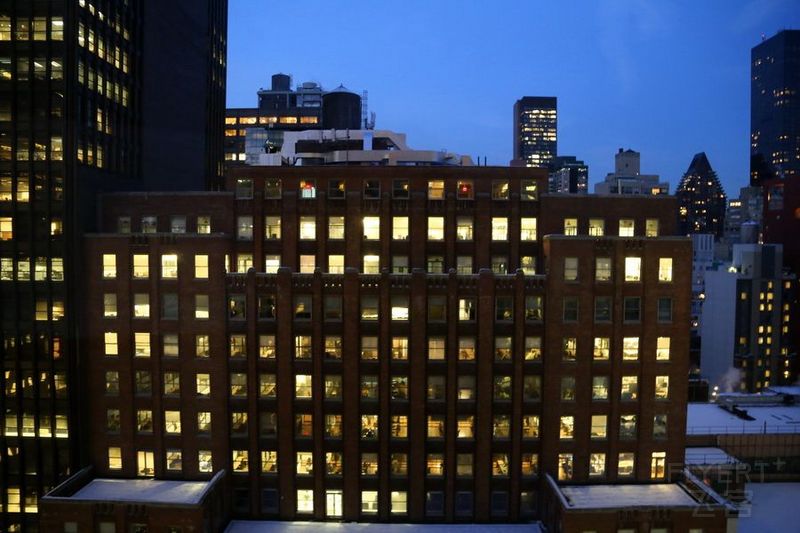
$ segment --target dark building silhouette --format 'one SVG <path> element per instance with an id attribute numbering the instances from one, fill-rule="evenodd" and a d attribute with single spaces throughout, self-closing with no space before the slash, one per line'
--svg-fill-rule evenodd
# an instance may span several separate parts
<path id="1" fill-rule="evenodd" d="M 557 152 L 557 97 L 540 97 L 526 96 L 516 101 L 514 108 L 513 155 L 515 164 L 531 167 L 548 168 L 556 156 Z"/>
<path id="2" fill-rule="evenodd" d="M 588 167 L 583 161 L 579 160 L 574 156 L 556 156 L 550 166 L 549 179 L 549 192 L 556 193 L 588 194 Z"/>
<path id="3" fill-rule="evenodd" d="M 751 185 L 762 185 L 775 178 L 786 180 L 800 177 L 800 90 L 800 30 L 784 30 L 751 49 L 751 155 L 750 178 Z"/>
<path id="4" fill-rule="evenodd" d="M 89 459 L 82 432 L 81 366 L 78 311 L 84 284 L 94 282 L 78 275 L 82 268 L 81 234 L 95 222 L 95 195 L 99 190 L 202 189 L 219 185 L 222 173 L 227 1 L 221 0 L 153 2 L 138 0 L 94 2 L 79 0 L 43 2 L 0 2 L 0 337 L 0 374 L 2 426 L 0 430 L 0 531 L 35 531 L 38 498 Z"/>
<path id="5" fill-rule="evenodd" d="M 712 168 L 705 153 L 701 152 L 694 156 L 676 191 L 679 205 L 679 230 L 682 234 L 701 233 L 709 233 L 715 235 L 715 239 L 722 237 L 724 230 L 724 222 L 726 207 L 726 196 L 715 172 Z"/>
<path id="6" fill-rule="evenodd" d="M 374 119 L 365 119 L 364 108 L 367 102 L 362 100 L 362 96 L 347 89 L 342 85 L 331 91 L 325 91 L 321 85 L 315 82 L 303 82 L 293 89 L 289 75 L 279 73 L 272 76 L 270 88 L 258 90 L 258 108 L 229 108 L 226 112 L 224 135 L 225 139 L 224 147 L 226 166 L 241 165 L 245 163 L 247 129 L 254 128 L 266 130 L 267 144 L 273 147 L 267 147 L 267 153 L 279 152 L 283 142 L 283 132 L 323 129 L 373 129 Z"/>

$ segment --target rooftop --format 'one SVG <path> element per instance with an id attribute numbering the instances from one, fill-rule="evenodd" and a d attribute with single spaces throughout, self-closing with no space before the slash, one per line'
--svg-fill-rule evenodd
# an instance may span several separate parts
<path id="1" fill-rule="evenodd" d="M 173 504 L 192 505 L 199 504 L 211 482 L 172 481 L 149 479 L 94 479 L 67 498 L 71 500 L 86 500 L 128 502 L 163 504 Z"/>
<path id="2" fill-rule="evenodd" d="M 458 532 L 505 533 L 525 532 L 530 533 L 542 533 L 538 523 L 520 524 L 411 524 L 357 523 L 305 522 L 298 521 L 292 522 L 270 521 L 245 521 L 233 520 L 224 533 L 299 533 L 311 530 L 321 530 L 328 533 L 370 533 L 374 532 L 389 533 L 454 533 Z"/>
<path id="3" fill-rule="evenodd" d="M 741 418 L 713 403 L 689 403 L 687 410 L 687 435 L 700 435 L 742 433 L 800 433 L 800 405 L 791 406 L 779 404 L 765 405 L 742 405 L 742 407 L 753 420 Z"/>
<path id="4" fill-rule="evenodd" d="M 697 501 L 679 485 L 674 483 L 663 483 L 659 484 L 617 484 L 574 486 L 559 486 L 569 509 L 594 509 L 605 508 L 666 506 L 677 507 L 693 507 L 698 505 Z"/>
<path id="5" fill-rule="evenodd" d="M 685 449 L 685 464 L 688 466 L 703 466 L 712 465 L 735 464 L 740 463 L 737 459 L 730 455 L 720 448 L 714 447 L 690 447 Z"/>

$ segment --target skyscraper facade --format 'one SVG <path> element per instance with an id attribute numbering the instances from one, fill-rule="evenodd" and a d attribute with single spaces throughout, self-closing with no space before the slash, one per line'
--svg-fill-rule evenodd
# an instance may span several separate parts
<path id="1" fill-rule="evenodd" d="M 542 168 L 548 168 L 557 154 L 557 97 L 540 97 L 526 96 L 516 101 L 514 108 L 513 156 L 515 161 L 524 166 Z"/>
<path id="2" fill-rule="evenodd" d="M 97 191 L 120 189 L 196 189 L 219 183 L 222 170 L 221 128 L 224 115 L 226 0 L 165 2 L 64 0 L 49 2 L 0 2 L 0 337 L 2 427 L 0 431 L 0 531 L 36 531 L 37 498 L 87 459 L 81 436 L 81 406 L 78 332 L 82 231 L 94 223 L 94 198 Z"/>
<path id="3" fill-rule="evenodd" d="M 716 174 L 712 168 L 705 153 L 701 152 L 694 156 L 676 191 L 679 204 L 679 231 L 685 234 L 698 233 L 709 233 L 714 235 L 717 240 L 721 238 L 723 234 L 727 198 Z"/>
<path id="4" fill-rule="evenodd" d="M 751 49 L 751 150 L 750 181 L 752 185 L 762 185 L 775 178 L 786 180 L 800 177 L 800 91 L 800 30 L 784 30 Z"/>

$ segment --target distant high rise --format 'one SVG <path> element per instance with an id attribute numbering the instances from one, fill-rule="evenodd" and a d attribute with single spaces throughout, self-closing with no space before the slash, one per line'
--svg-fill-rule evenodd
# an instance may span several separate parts
<path id="1" fill-rule="evenodd" d="M 760 185 L 773 178 L 800 178 L 800 30 L 784 30 L 751 49 L 751 151 L 750 180 L 752 185 Z"/>
<path id="2" fill-rule="evenodd" d="M 83 278 L 81 248 L 83 231 L 95 222 L 95 200 L 97 192 L 128 189 L 203 189 L 220 185 L 223 168 L 222 124 L 224 119 L 227 0 L 179 0 L 167 2 L 139 0 L 0 2 L 0 325 L 0 411 L 4 419 L 0 432 L 0 532 L 37 531 L 38 499 L 88 460 L 81 420 L 84 388 L 78 370 L 85 364 L 83 338 L 79 336 L 83 284 L 96 281 Z"/>
<path id="3" fill-rule="evenodd" d="M 518 100 L 514 106 L 514 144 L 513 155 L 514 159 L 524 166 L 542 168 L 548 168 L 556 156 L 557 152 L 557 97 L 537 97 L 527 96 Z"/>
<path id="4" fill-rule="evenodd" d="M 686 234 L 701 233 L 708 233 L 713 234 L 717 240 L 723 235 L 726 204 L 726 196 L 715 172 L 712 168 L 705 153 L 701 152 L 694 156 L 687 171 L 682 178 L 676 191 L 679 204 L 679 231 Z"/>
<path id="5" fill-rule="evenodd" d="M 586 194 L 588 191 L 588 167 L 584 162 L 579 160 L 574 156 L 556 156 L 551 164 L 549 176 L 549 192 L 556 193 Z"/>
<path id="6" fill-rule="evenodd" d="M 615 169 L 613 173 L 608 173 L 603 182 L 595 183 L 595 194 L 656 195 L 665 195 L 669 193 L 669 183 L 659 181 L 659 175 L 645 175 L 640 173 L 640 153 L 630 149 L 625 150 L 621 147 L 615 155 Z"/>

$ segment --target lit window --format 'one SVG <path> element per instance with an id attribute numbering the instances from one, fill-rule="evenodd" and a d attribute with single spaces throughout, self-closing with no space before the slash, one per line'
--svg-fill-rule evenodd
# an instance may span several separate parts
<path id="1" fill-rule="evenodd" d="M 164 413 L 165 433 L 170 434 L 181 434 L 181 426 L 180 411 L 165 411 Z"/>
<path id="2" fill-rule="evenodd" d="M 571 236 L 578 235 L 578 223 L 577 218 L 564 218 L 564 235 Z"/>
<path id="3" fill-rule="evenodd" d="M 297 475 L 304 476 L 313 474 L 313 452 L 296 452 L 296 471 Z"/>
<path id="4" fill-rule="evenodd" d="M 538 199 L 538 188 L 536 180 L 521 180 L 521 192 L 520 196 L 521 200 L 526 201 L 533 201 Z"/>
<path id="5" fill-rule="evenodd" d="M 605 232 L 605 222 L 603 219 L 593 218 L 589 218 L 589 236 L 604 236 Z"/>
<path id="6" fill-rule="evenodd" d="M 409 319 L 409 301 L 407 296 L 392 296 L 391 301 L 391 320 L 406 321 Z"/>
<path id="7" fill-rule="evenodd" d="M 595 337 L 594 340 L 593 358 L 596 360 L 608 360 L 610 355 L 610 338 L 606 337 Z"/>
<path id="8" fill-rule="evenodd" d="M 380 255 L 363 255 L 363 274 L 380 274 Z"/>
<path id="9" fill-rule="evenodd" d="M 396 216 L 392 218 L 392 239 L 397 240 L 407 240 L 409 236 L 409 218 L 404 216 Z"/>
<path id="10" fill-rule="evenodd" d="M 344 255 L 334 254 L 328 255 L 328 272 L 334 274 L 344 274 Z"/>
<path id="11" fill-rule="evenodd" d="M 428 200 L 440 200 L 444 199 L 444 181 L 440 180 L 435 180 L 431 181 L 428 181 Z"/>
<path id="12" fill-rule="evenodd" d="M 368 216 L 363 218 L 363 236 L 365 240 L 376 240 L 380 239 L 380 217 L 372 216 Z"/>
<path id="13" fill-rule="evenodd" d="M 299 399 L 307 399 L 312 397 L 312 375 L 298 374 L 295 377 L 295 397 Z"/>
<path id="14" fill-rule="evenodd" d="M 252 240 L 253 236 L 253 216 L 237 216 L 237 239 L 242 240 Z"/>
<path id="15" fill-rule="evenodd" d="M 624 452 L 618 454 L 617 473 L 619 477 L 631 477 L 634 473 L 634 462 L 635 454 L 630 452 Z"/>
<path id="16" fill-rule="evenodd" d="M 328 220 L 328 239 L 344 239 L 345 235 L 345 218 L 342 216 L 331 216 Z"/>
<path id="17" fill-rule="evenodd" d="M 659 219 L 646 219 L 645 232 L 645 237 L 659 237 Z"/>
<path id="18" fill-rule="evenodd" d="M 281 217 L 277 216 L 265 216 L 265 239 L 270 240 L 276 240 L 281 238 Z M 301 223 L 301 231 L 302 229 L 302 221 Z"/>
<path id="19" fill-rule="evenodd" d="M 122 470 L 122 455 L 120 447 L 109 447 L 107 452 L 108 462 L 108 466 L 109 470 Z"/>
<path id="20" fill-rule="evenodd" d="M 507 274 L 508 270 L 508 256 L 497 256 L 493 255 L 490 260 L 491 260 L 491 268 L 492 272 L 499 275 L 503 275 Z"/>
<path id="21" fill-rule="evenodd" d="M 636 400 L 638 397 L 638 376 L 622 376 L 621 381 L 620 399 L 628 401 Z"/>
<path id="22" fill-rule="evenodd" d="M 472 298 L 460 298 L 459 301 L 459 312 L 458 317 L 459 321 L 474 321 L 476 318 L 476 313 L 477 309 L 475 300 Z"/>
<path id="23" fill-rule="evenodd" d="M 361 510 L 362 514 L 377 514 L 378 510 L 378 491 L 361 491 Z"/>
<path id="24" fill-rule="evenodd" d="M 148 255 L 144 254 L 133 254 L 133 278 L 145 278 L 149 277 L 149 259 Z"/>
<path id="25" fill-rule="evenodd" d="M 207 279 L 209 276 L 209 255 L 198 255 L 200 254 L 194 256 L 195 268 L 195 278 L 200 279 Z"/>
<path id="26" fill-rule="evenodd" d="M 660 451 L 662 452 L 652 452 L 651 457 L 651 471 L 650 475 L 651 479 L 662 479 L 665 477 L 666 469 L 666 452 Z"/>
<path id="27" fill-rule="evenodd" d="M 197 216 L 197 234 L 211 234 L 211 216 Z"/>
<path id="28" fill-rule="evenodd" d="M 390 495 L 390 510 L 391 514 L 407 514 L 407 503 L 408 497 L 406 491 L 392 491 Z"/>
<path id="29" fill-rule="evenodd" d="M 560 453 L 558 456 L 558 480 L 565 481 L 571 480 L 573 476 L 573 454 L 567 453 Z"/>
<path id="30" fill-rule="evenodd" d="M 473 273 L 473 267 L 472 256 L 457 256 L 456 261 L 456 270 L 457 274 L 462 275 L 468 275 Z"/>
<path id="31" fill-rule="evenodd" d="M 103 254 L 102 258 L 102 262 L 103 272 L 102 274 L 104 279 L 111 279 L 116 278 L 117 273 L 116 260 L 116 254 Z M 134 262 L 136 257 L 134 256 Z M 145 258 L 148 256 L 144 256 Z"/>
<path id="32" fill-rule="evenodd" d="M 534 217 L 521 217 L 520 241 L 537 241 L 537 219 Z"/>
<path id="33" fill-rule="evenodd" d="M 249 463 L 248 458 L 249 454 L 248 450 L 232 450 L 232 466 L 233 472 L 238 473 L 247 473 L 249 470 Z M 298 504 L 299 507 L 299 501 Z"/>
<path id="34" fill-rule="evenodd" d="M 115 356 L 119 354 L 118 349 L 118 337 L 116 332 L 104 332 L 104 352 L 106 356 Z"/>
<path id="35" fill-rule="evenodd" d="M 149 357 L 151 354 L 150 332 L 134 332 L 134 355 L 137 357 Z"/>
<path id="36" fill-rule="evenodd" d="M 590 453 L 589 472 L 589 477 L 601 477 L 605 476 L 606 462 L 606 453 Z"/>
<path id="37" fill-rule="evenodd" d="M 497 361 L 510 361 L 512 357 L 512 347 L 513 343 L 511 337 L 495 337 L 494 359 Z"/>
<path id="38" fill-rule="evenodd" d="M 539 360 L 541 357 L 541 337 L 525 337 L 525 345 L 524 360 Z"/>
<path id="39" fill-rule="evenodd" d="M 314 199 L 316 196 L 316 188 L 314 180 L 302 180 L 299 182 L 300 196 L 303 199 Z"/>
<path id="40" fill-rule="evenodd" d="M 509 196 L 509 185 L 507 181 L 492 181 L 492 189 L 491 191 L 492 199 L 497 200 L 508 200 Z"/>
<path id="41" fill-rule="evenodd" d="M 656 360 L 670 360 L 670 337 L 658 337 L 656 347 Z"/>
<path id="42" fill-rule="evenodd" d="M 312 240 L 316 239 L 316 220 L 314 216 L 301 216 L 299 224 L 299 238 L 303 240 Z"/>
<path id="43" fill-rule="evenodd" d="M 506 241 L 508 236 L 508 219 L 505 217 L 492 217 L 491 221 L 492 225 L 491 233 L 491 237 L 493 241 Z"/>
<path id="44" fill-rule="evenodd" d="M 611 280 L 611 258 L 607 257 L 597 257 L 595 260 L 595 277 L 596 281 L 607 281 Z"/>
<path id="45" fill-rule="evenodd" d="M 138 293 L 133 295 L 133 318 L 149 318 L 150 314 L 149 294 L 145 293 Z"/>
<path id="46" fill-rule="evenodd" d="M 619 219 L 619 237 L 634 237 L 635 224 L 633 219 Z"/>
<path id="47" fill-rule="evenodd" d="M 167 279 L 177 279 L 178 275 L 178 258 L 177 254 L 162 254 L 161 259 L 161 270 L 162 278 Z"/>
<path id="48" fill-rule="evenodd" d="M 663 258 L 659 258 L 659 265 L 658 280 L 661 282 L 671 282 L 673 273 L 672 258 Z"/>
<path id="49" fill-rule="evenodd" d="M 578 277 L 578 257 L 564 257 L 564 281 L 577 281 Z"/>
<path id="50" fill-rule="evenodd" d="M 195 295 L 195 319 L 207 319 L 210 317 L 209 306 L 209 296 L 204 294 Z"/>
<path id="51" fill-rule="evenodd" d="M 473 221 L 472 217 L 457 217 L 456 224 L 456 239 L 461 240 L 468 241 L 473 239 Z"/>
<path id="52" fill-rule="evenodd" d="M 607 400 L 608 398 L 609 379 L 608 376 L 594 376 L 592 379 L 592 400 Z"/>
<path id="53" fill-rule="evenodd" d="M 280 266 L 280 255 L 265 255 L 265 273 L 272 274 L 276 274 Z"/>
<path id="54" fill-rule="evenodd" d="M 560 439 L 572 439 L 574 436 L 574 416 L 560 416 Z"/>
<path id="55" fill-rule="evenodd" d="M 294 345 L 295 349 L 295 359 L 310 359 L 312 352 L 312 345 L 311 336 L 307 335 L 295 335 L 295 341 Z"/>
<path id="56" fill-rule="evenodd" d="M 302 254 L 300 257 L 300 261 L 299 272 L 309 274 L 314 273 L 316 265 L 315 256 L 311 255 Z"/>
<path id="57" fill-rule="evenodd" d="M 668 399 L 669 395 L 669 375 L 660 375 L 655 377 L 655 398 L 658 399 L 664 400 Z"/>
<path id="58" fill-rule="evenodd" d="M 625 257 L 625 282 L 637 282 L 641 280 L 641 257 Z"/>
<path id="59" fill-rule="evenodd" d="M 445 360 L 445 355 L 446 345 L 444 337 L 432 337 L 428 339 L 428 360 Z"/>
<path id="60" fill-rule="evenodd" d="M 622 360 L 637 360 L 639 357 L 639 337 L 623 337 L 623 343 Z"/>
<path id="61" fill-rule="evenodd" d="M 444 217 L 432 217 L 428 216 L 428 240 L 437 241 L 444 240 Z"/>
<path id="62" fill-rule="evenodd" d="M 362 440 L 376 440 L 378 437 L 378 415 L 374 414 L 370 415 L 361 415 L 361 431 L 360 435 Z"/>
<path id="63" fill-rule="evenodd" d="M 591 415 L 591 439 L 605 439 L 607 435 L 607 415 Z"/>
<path id="64" fill-rule="evenodd" d="M 392 337 L 392 360 L 408 360 L 408 337 Z"/>

